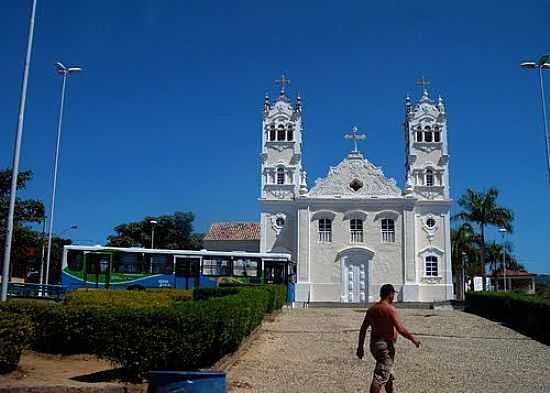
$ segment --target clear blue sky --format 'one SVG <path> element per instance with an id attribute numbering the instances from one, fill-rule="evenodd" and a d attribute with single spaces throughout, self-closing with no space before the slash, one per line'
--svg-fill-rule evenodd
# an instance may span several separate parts
<path id="1" fill-rule="evenodd" d="M 451 162 L 451 192 L 455 201 L 467 187 L 483 190 L 495 185 L 501 192 L 500 203 L 516 212 L 515 229 L 512 238 L 517 256 L 531 271 L 550 274 L 550 190 L 545 171 L 542 121 L 537 74 L 519 69 L 519 63 L 549 52 L 548 20 L 550 5 L 548 1 L 403 2 L 241 1 L 79 1 L 39 0 L 22 151 L 22 169 L 32 169 L 35 176 L 24 196 L 40 198 L 49 203 L 61 79 L 54 71 L 55 61 L 84 67 L 85 71 L 69 80 L 59 181 L 55 232 L 59 232 L 74 223 L 81 227 L 71 237 L 76 241 L 104 241 L 116 224 L 182 210 L 196 213 L 196 230 L 205 231 L 212 222 L 234 220 L 259 220 L 259 162 L 262 100 L 265 92 L 277 93 L 273 81 L 285 71 L 293 82 L 289 92 L 300 91 L 304 99 L 305 125 L 304 159 L 310 185 L 345 157 L 351 146 L 342 136 L 355 125 L 368 134 L 362 148 L 369 161 L 383 167 L 385 174 L 403 183 L 404 146 L 402 125 L 404 96 L 408 93 L 418 99 L 417 79 L 424 74 L 431 82 L 431 96 L 443 95 L 448 109 Z M 0 68 L 0 168 L 11 165 L 19 92 L 31 0 L 7 0 L 0 3 L 0 35 L 2 39 L 2 61 Z"/>

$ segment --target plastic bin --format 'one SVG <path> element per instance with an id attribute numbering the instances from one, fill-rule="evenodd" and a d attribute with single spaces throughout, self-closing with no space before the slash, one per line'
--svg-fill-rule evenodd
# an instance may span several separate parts
<path id="1" fill-rule="evenodd" d="M 148 393 L 227 393 L 225 374 L 224 372 L 194 372 L 172 371 L 151 371 L 149 374 Z"/>

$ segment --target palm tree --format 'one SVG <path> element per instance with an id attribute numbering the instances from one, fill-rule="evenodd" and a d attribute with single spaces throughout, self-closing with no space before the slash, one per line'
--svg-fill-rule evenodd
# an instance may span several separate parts
<path id="1" fill-rule="evenodd" d="M 451 229 L 451 256 L 453 275 L 457 278 L 462 272 L 462 265 L 464 256 L 466 256 L 467 262 L 464 266 L 464 272 L 466 280 L 471 279 L 471 290 L 473 290 L 473 278 L 477 270 L 478 260 L 478 237 L 473 228 L 469 223 L 463 223 L 460 227 Z"/>
<path id="2" fill-rule="evenodd" d="M 486 192 L 479 192 L 469 188 L 464 195 L 462 195 L 458 201 L 459 206 L 464 210 L 453 217 L 469 223 L 478 224 L 480 231 L 480 256 L 482 275 L 482 280 L 483 290 L 486 290 L 485 253 L 486 253 L 485 236 L 485 230 L 488 225 L 492 225 L 505 228 L 510 232 L 512 231 L 513 214 L 511 210 L 499 206 L 496 201 L 499 193 L 497 189 L 492 187 Z"/>

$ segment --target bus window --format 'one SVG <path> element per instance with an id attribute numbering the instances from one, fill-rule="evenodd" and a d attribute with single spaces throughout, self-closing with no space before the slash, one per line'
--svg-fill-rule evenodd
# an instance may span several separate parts
<path id="1" fill-rule="evenodd" d="M 69 269 L 75 271 L 82 271 L 83 267 L 83 251 L 77 250 L 68 250 L 67 255 L 67 264 Z"/>
<path id="2" fill-rule="evenodd" d="M 285 262 L 273 261 L 264 261 L 264 279 L 265 283 L 269 284 L 273 284 L 286 283 L 287 279 L 286 264 Z"/>
<path id="3" fill-rule="evenodd" d="M 231 272 L 230 271 L 230 261 L 227 257 L 211 256 L 205 256 L 203 259 L 202 271 L 203 275 L 208 276 L 229 276 Z"/>
<path id="4" fill-rule="evenodd" d="M 145 254 L 145 271 L 149 273 L 156 274 L 173 274 L 173 256 L 168 254 Z"/>
<path id="5" fill-rule="evenodd" d="M 139 253 L 120 252 L 113 255 L 113 264 L 112 271 L 118 273 L 124 273 L 135 274 L 144 273 L 143 264 L 143 254 Z"/>
<path id="6" fill-rule="evenodd" d="M 243 258 L 238 258 L 233 261 L 233 275 L 241 277 L 258 277 L 259 269 L 260 265 L 259 263 L 259 259 Z"/>

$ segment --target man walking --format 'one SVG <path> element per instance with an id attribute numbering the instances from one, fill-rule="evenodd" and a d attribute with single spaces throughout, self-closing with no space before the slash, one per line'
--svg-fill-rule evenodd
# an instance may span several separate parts
<path id="1" fill-rule="evenodd" d="M 393 367 L 395 355 L 395 350 L 394 345 L 397 339 L 398 333 L 408 339 L 418 347 L 420 346 L 420 342 L 409 332 L 401 322 L 399 316 L 397 309 L 393 306 L 395 291 L 394 287 L 390 284 L 384 284 L 380 290 L 380 301 L 368 309 L 360 330 L 359 341 L 357 351 L 357 355 L 361 360 L 364 355 L 364 344 L 367 328 L 372 325 L 370 344 L 370 350 L 376 362 L 373 379 L 370 388 L 370 393 L 376 393 L 380 392 L 383 385 L 388 393 L 394 393 L 394 382 Z"/>

